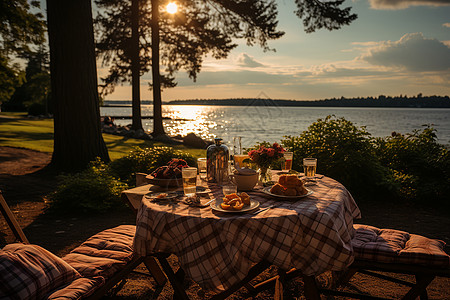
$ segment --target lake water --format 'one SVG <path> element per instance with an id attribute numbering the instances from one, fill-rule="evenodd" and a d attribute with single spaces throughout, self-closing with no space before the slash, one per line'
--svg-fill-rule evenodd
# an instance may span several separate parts
<path id="1" fill-rule="evenodd" d="M 319 118 L 324 118 L 328 115 L 345 118 L 358 126 L 366 126 L 368 132 L 377 137 L 389 136 L 393 131 L 401 133 L 410 133 L 415 129 L 421 129 L 425 124 L 430 124 L 436 129 L 439 142 L 450 145 L 450 109 L 398 108 L 362 108 L 298 107 L 247 106 L 243 107 L 233 106 L 205 106 L 163 105 L 163 117 L 170 117 L 172 120 L 164 120 L 166 133 L 173 136 L 179 134 L 183 136 L 191 132 L 207 139 L 218 137 L 223 138 L 229 145 L 235 136 L 241 136 L 243 147 L 247 147 L 261 141 L 278 142 L 286 135 L 292 135 L 297 136 Z M 131 107 L 101 107 L 101 115 L 120 116 L 131 116 Z M 153 105 L 142 105 L 142 116 L 153 116 Z M 144 129 L 152 131 L 153 125 L 153 119 L 142 119 Z M 126 125 L 131 123 L 131 119 L 115 120 L 116 125 Z"/>

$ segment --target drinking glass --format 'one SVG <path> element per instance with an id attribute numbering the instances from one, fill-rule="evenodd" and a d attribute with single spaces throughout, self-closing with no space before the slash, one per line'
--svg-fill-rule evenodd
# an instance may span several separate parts
<path id="1" fill-rule="evenodd" d="M 283 154 L 285 162 L 284 163 L 284 167 L 282 168 L 282 172 L 289 172 L 292 168 L 293 156 L 293 152 L 284 152 Z"/>
<path id="2" fill-rule="evenodd" d="M 234 156 L 239 155 L 242 153 L 242 145 L 241 143 L 242 137 L 234 137 L 233 140 L 233 154 Z"/>
<path id="3" fill-rule="evenodd" d="M 304 172 L 304 176 L 306 176 L 308 178 L 314 177 L 316 173 L 317 161 L 317 159 L 315 158 L 304 158 L 303 160 Z"/>
<path id="4" fill-rule="evenodd" d="M 206 180 L 207 174 L 207 158 L 198 158 L 197 163 L 199 176 L 201 180 Z"/>
<path id="5" fill-rule="evenodd" d="M 222 187 L 222 190 L 224 195 L 228 195 L 233 193 L 237 193 L 237 186 L 235 185 L 231 182 L 228 183 Z"/>
<path id="6" fill-rule="evenodd" d="M 196 186 L 197 172 L 197 168 L 192 167 L 182 168 L 182 178 L 183 184 L 184 194 L 189 197 L 194 196 L 196 193 Z"/>

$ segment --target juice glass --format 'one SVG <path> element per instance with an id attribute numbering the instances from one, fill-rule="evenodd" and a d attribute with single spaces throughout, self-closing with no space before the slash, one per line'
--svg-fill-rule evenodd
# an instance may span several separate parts
<path id="1" fill-rule="evenodd" d="M 292 168 L 293 156 L 293 152 L 284 152 L 283 154 L 285 162 L 284 163 L 284 167 L 282 168 L 282 172 L 289 172 Z"/>
<path id="2" fill-rule="evenodd" d="M 182 177 L 184 193 L 187 197 L 194 196 L 196 193 L 196 188 L 197 172 L 197 168 L 191 167 L 187 167 L 189 168 L 183 168 L 182 171 Z"/>
<path id="3" fill-rule="evenodd" d="M 249 158 L 249 156 L 244 154 L 240 155 L 234 155 L 234 165 L 236 169 L 247 167 L 248 167 L 248 164 L 243 161 L 248 158 Z"/>
<path id="4" fill-rule="evenodd" d="M 198 158 L 197 161 L 198 170 L 199 176 L 201 180 L 206 180 L 207 174 L 207 158 Z"/>
<path id="5" fill-rule="evenodd" d="M 317 161 L 317 159 L 315 158 L 304 158 L 303 160 L 304 172 L 304 176 L 309 177 L 314 177 L 316 173 Z"/>

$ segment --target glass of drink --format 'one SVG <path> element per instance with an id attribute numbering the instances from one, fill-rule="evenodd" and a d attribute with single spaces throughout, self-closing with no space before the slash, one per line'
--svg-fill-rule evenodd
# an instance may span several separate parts
<path id="1" fill-rule="evenodd" d="M 303 160 L 304 172 L 304 176 L 306 176 L 308 178 L 314 177 L 316 173 L 317 161 L 317 159 L 315 158 L 304 158 Z"/>
<path id="2" fill-rule="evenodd" d="M 192 167 L 182 168 L 182 178 L 183 184 L 184 194 L 189 197 L 194 196 L 196 193 L 197 170 L 197 168 Z"/>
<path id="3" fill-rule="evenodd" d="M 292 168 L 293 156 L 293 152 L 284 152 L 283 154 L 285 162 L 284 163 L 284 167 L 282 168 L 282 172 L 286 172 L 288 173 Z"/>
<path id="4" fill-rule="evenodd" d="M 242 137 L 238 136 L 240 137 L 234 137 L 233 140 L 233 155 L 240 155 L 242 152 L 242 147 L 241 140 L 242 142 Z"/>
<path id="5" fill-rule="evenodd" d="M 247 167 L 248 167 L 248 164 L 243 161 L 248 158 L 249 158 L 249 156 L 245 154 L 241 154 L 237 155 L 234 155 L 234 165 L 236 169 Z"/>
<path id="6" fill-rule="evenodd" d="M 199 176 L 199 178 L 202 180 L 206 180 L 207 174 L 207 158 L 198 158 L 197 163 L 198 170 Z"/>
<path id="7" fill-rule="evenodd" d="M 237 186 L 235 185 L 231 182 L 230 182 L 226 184 L 222 187 L 223 193 L 224 195 L 228 195 L 230 194 L 237 193 Z"/>

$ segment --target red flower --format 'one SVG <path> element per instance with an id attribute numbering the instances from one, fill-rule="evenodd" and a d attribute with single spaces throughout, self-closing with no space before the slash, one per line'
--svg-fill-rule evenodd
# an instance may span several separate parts
<path id="1" fill-rule="evenodd" d="M 270 147 L 267 151 L 267 153 L 269 157 L 273 157 L 275 154 L 275 149 L 271 148 Z"/>

